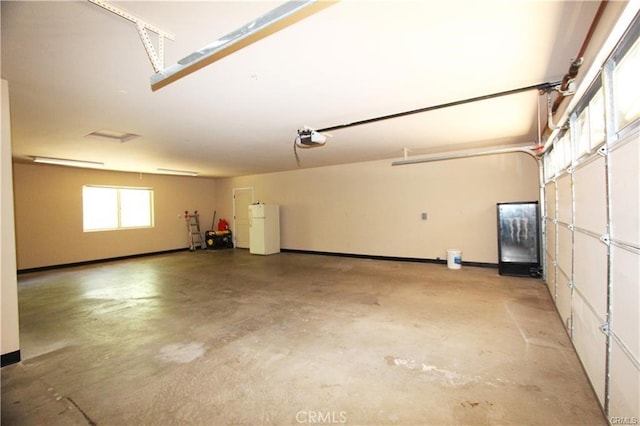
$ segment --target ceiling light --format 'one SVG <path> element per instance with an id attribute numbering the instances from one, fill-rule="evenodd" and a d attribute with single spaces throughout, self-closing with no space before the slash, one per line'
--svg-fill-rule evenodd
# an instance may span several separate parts
<path id="1" fill-rule="evenodd" d="M 157 170 L 160 172 L 169 174 L 187 176 L 198 176 L 198 172 L 190 171 L 178 170 L 170 169 L 158 168 Z"/>
<path id="2" fill-rule="evenodd" d="M 33 157 L 33 161 L 37 163 L 51 164 L 56 165 L 68 166 L 86 168 L 104 168 L 104 163 L 99 162 L 83 161 L 64 159 L 41 157 L 37 157 Z"/>
<path id="3" fill-rule="evenodd" d="M 117 141 L 123 143 L 133 139 L 139 137 L 139 135 L 131 133 L 124 132 L 111 130 L 99 130 L 88 134 L 85 136 L 91 137 L 95 137 L 105 139 L 112 141 Z"/>

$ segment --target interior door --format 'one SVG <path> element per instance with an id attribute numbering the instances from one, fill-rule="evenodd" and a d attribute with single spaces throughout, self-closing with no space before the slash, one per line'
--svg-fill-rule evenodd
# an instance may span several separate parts
<path id="1" fill-rule="evenodd" d="M 234 223 L 234 246 L 237 248 L 249 248 L 249 205 L 253 203 L 253 187 L 248 188 L 237 188 L 233 189 Z"/>

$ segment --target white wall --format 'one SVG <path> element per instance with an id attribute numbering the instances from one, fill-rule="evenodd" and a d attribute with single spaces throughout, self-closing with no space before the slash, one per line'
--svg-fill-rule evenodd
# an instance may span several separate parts
<path id="1" fill-rule="evenodd" d="M 6 80 L 1 80 L 1 114 L 2 118 L 1 125 L 0 179 L 1 185 L 0 236 L 1 243 L 0 247 L 1 305 L 0 318 L 1 324 L 1 351 L 2 355 L 8 354 L 19 351 L 19 332 L 16 264 L 13 196 L 13 187 L 11 153 L 11 135 L 8 84 Z"/>
<path id="2" fill-rule="evenodd" d="M 189 246 L 186 222 L 183 216 L 185 209 L 192 213 L 195 209 L 201 214 L 202 232 L 210 227 L 215 205 L 215 180 L 205 178 L 127 173 L 36 164 L 15 163 L 14 167 L 17 257 L 18 270 L 59 265 L 185 248 Z M 154 227 L 150 228 L 92 232 L 83 232 L 82 185 L 107 185 L 131 187 L 148 187 L 154 189 Z"/>
<path id="3" fill-rule="evenodd" d="M 392 167 L 388 160 L 334 166 L 217 180 L 216 190 L 218 217 L 232 218 L 232 188 L 253 187 L 256 201 L 281 205 L 281 248 L 327 252 L 425 259 L 446 258 L 446 249 L 457 248 L 463 250 L 463 261 L 497 263 L 496 203 L 502 202 L 538 200 L 538 166 L 533 158 L 525 154 L 503 154 L 494 156 L 461 159 Z M 427 221 L 421 220 L 421 212 L 428 213 Z"/>

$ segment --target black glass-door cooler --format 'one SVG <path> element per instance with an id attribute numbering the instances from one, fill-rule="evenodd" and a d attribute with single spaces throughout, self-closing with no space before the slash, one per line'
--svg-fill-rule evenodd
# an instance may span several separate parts
<path id="1" fill-rule="evenodd" d="M 497 208 L 499 275 L 539 277 L 540 273 L 539 217 L 538 201 L 522 202 L 498 203 Z"/>

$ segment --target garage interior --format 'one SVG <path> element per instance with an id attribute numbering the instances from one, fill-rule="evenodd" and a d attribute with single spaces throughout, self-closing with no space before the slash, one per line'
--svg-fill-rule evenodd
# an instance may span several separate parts
<path id="1" fill-rule="evenodd" d="M 2 423 L 16 424 L 637 424 L 640 418 L 640 169 L 640 1 L 470 2 L 109 2 L 91 0 L 67 2 L 2 2 L 2 252 Z M 538 202 L 537 265 L 527 277 L 498 274 L 501 263 L 497 203 Z M 248 205 L 279 205 L 279 254 L 253 255 Z M 188 212 L 198 213 L 202 233 L 227 219 L 235 248 L 189 250 Z M 133 191 L 146 197 L 144 218 L 126 216 L 126 195 Z M 115 225 L 93 225 L 95 210 L 115 215 Z M 452 249 L 462 251 L 462 267 L 449 264 Z M 114 198 L 99 196 L 87 201 L 92 190 L 107 190 Z"/>

